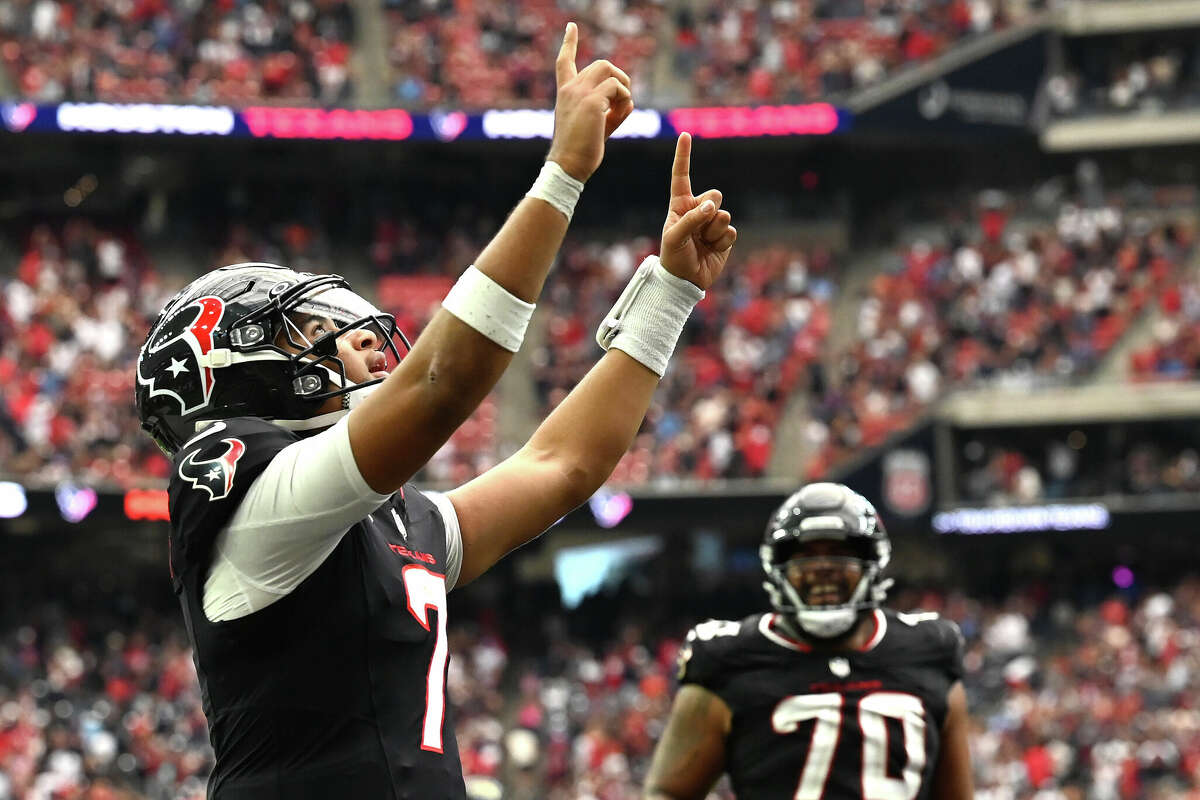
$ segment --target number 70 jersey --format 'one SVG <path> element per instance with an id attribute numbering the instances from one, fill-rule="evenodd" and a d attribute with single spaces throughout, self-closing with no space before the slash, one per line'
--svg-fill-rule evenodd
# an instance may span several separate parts
<path id="1" fill-rule="evenodd" d="M 862 649 L 854 651 L 816 651 L 782 631 L 776 614 L 755 615 L 740 621 L 709 621 L 693 627 L 680 653 L 680 682 L 697 684 L 719 695 L 733 712 L 725 765 L 737 797 L 749 800 L 918 800 L 930 796 L 950 687 L 962 676 L 962 637 L 956 625 L 933 614 L 902 614 L 876 609 L 873 613 L 873 633 Z"/>

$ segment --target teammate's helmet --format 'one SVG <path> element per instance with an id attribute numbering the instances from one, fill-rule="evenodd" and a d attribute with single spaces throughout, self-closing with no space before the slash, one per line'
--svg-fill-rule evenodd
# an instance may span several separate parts
<path id="1" fill-rule="evenodd" d="M 138 357 L 135 401 L 142 426 L 167 454 L 172 454 L 207 421 L 242 416 L 262 417 L 294 429 L 317 428 L 337 420 L 314 417 L 324 400 L 342 394 L 344 408 L 349 408 L 350 393 L 378 383 L 383 379 L 356 384 L 347 379 L 345 366 L 337 354 L 337 338 L 350 330 L 369 328 L 394 364 L 403 357 L 396 344 L 397 337 L 407 351 L 409 344 L 392 318 L 352 291 L 342 276 L 304 274 L 271 263 L 244 263 L 216 269 L 192 282 L 168 302 L 152 325 Z M 337 328 L 309 343 L 292 317 L 307 314 L 333 320 Z"/>
<path id="2" fill-rule="evenodd" d="M 815 483 L 805 486 L 791 496 L 777 509 L 767 527 L 759 555 L 767 577 L 764 586 L 776 611 L 791 616 L 806 634 L 820 638 L 837 637 L 849 631 L 862 611 L 877 607 L 884 598 L 891 581 L 880 581 L 880 574 L 890 560 L 891 546 L 887 533 L 872 504 L 861 495 L 843 485 L 834 483 Z M 863 568 L 861 577 L 846 603 L 834 606 L 813 606 L 806 603 L 786 575 L 787 564 L 802 543 L 815 540 L 842 540 L 858 547 Z"/>

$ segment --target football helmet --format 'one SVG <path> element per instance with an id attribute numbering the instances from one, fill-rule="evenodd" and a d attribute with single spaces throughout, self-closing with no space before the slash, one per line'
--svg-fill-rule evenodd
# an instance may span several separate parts
<path id="1" fill-rule="evenodd" d="M 874 507 L 866 498 L 841 484 L 823 482 L 806 485 L 791 496 L 777 509 L 767 527 L 760 551 L 762 565 L 767 577 L 764 584 L 774 610 L 795 620 L 804 633 L 817 638 L 835 638 L 848 632 L 864 610 L 876 608 L 884 599 L 891 580 L 880 580 L 880 574 L 890 561 L 891 547 L 887 532 Z M 813 606 L 805 603 L 800 593 L 787 577 L 787 565 L 802 543 L 815 540 L 834 540 L 848 542 L 859 550 L 858 558 L 862 563 L 861 577 L 844 604 Z"/>
<path id="2" fill-rule="evenodd" d="M 341 276 L 300 273 L 279 265 L 254 262 L 223 267 L 201 276 L 172 297 L 155 320 L 139 353 L 134 398 L 142 426 L 169 456 L 209 421 L 241 416 L 261 417 L 292 429 L 313 429 L 333 424 L 354 404 L 352 395 L 382 382 L 382 378 L 359 383 L 349 380 L 337 350 L 337 338 L 350 330 L 369 329 L 393 368 L 410 346 L 391 315 L 382 312 L 352 290 Z M 301 314 L 331 319 L 337 328 L 309 342 L 294 319 Z M 343 411 L 315 416 L 325 399 L 343 395 Z"/>

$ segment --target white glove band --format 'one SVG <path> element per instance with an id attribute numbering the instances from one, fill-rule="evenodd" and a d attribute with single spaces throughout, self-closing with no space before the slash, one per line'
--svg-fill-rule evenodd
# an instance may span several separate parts
<path id="1" fill-rule="evenodd" d="M 527 193 L 526 197 L 542 199 L 559 211 L 570 221 L 584 186 L 582 182 L 570 176 L 555 161 L 546 161 L 531 188 Z"/>
<path id="2" fill-rule="evenodd" d="M 597 342 L 603 349 L 615 348 L 621 350 L 660 376 L 665 373 L 667 364 L 692 309 L 706 294 L 691 282 L 673 275 L 662 266 L 657 256 L 649 256 L 639 266 L 632 279 L 598 329 Z"/>
<path id="3" fill-rule="evenodd" d="M 464 273 L 452 288 L 442 303 L 444 308 L 463 322 L 508 351 L 515 352 L 519 350 L 535 306 L 518 298 L 472 265 Z"/>

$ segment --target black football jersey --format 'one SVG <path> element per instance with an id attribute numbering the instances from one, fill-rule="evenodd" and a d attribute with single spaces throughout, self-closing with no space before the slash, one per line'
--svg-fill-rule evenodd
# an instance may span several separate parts
<path id="1" fill-rule="evenodd" d="M 726 745 L 726 765 L 736 795 L 744 800 L 912 800 L 928 797 L 938 754 L 949 689 L 962 675 L 962 638 L 956 625 L 933 614 L 903 614 L 880 610 L 872 612 L 874 632 L 860 651 L 816 651 L 780 630 L 776 614 L 757 614 L 740 621 L 710 620 L 693 628 L 680 653 L 680 682 L 697 684 L 721 696 L 733 713 Z"/>
<path id="2" fill-rule="evenodd" d="M 299 437 L 262 419 L 242 418 L 217 422 L 176 454 L 170 486 L 171 571 L 188 627 L 216 760 L 208 785 L 211 800 L 313 800 L 333 798 L 465 798 L 464 783 L 445 692 L 448 651 L 446 632 L 446 533 L 441 515 L 428 497 L 407 486 L 350 529 L 323 563 L 289 595 L 240 619 L 212 622 L 204 615 L 202 594 L 216 536 L 229 521 L 246 491 L 275 455 Z"/>

